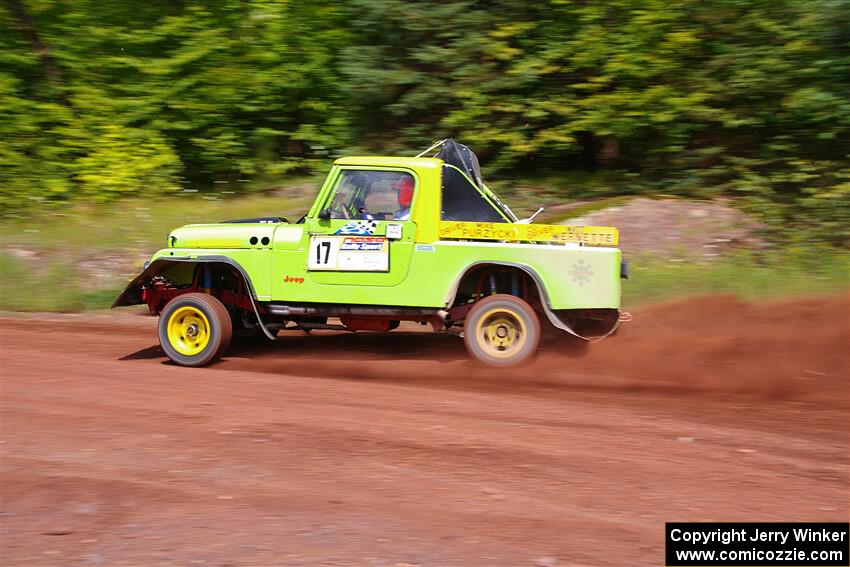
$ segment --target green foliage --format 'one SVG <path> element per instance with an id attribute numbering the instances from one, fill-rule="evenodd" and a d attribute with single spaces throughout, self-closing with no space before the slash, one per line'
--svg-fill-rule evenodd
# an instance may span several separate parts
<path id="1" fill-rule="evenodd" d="M 277 214 L 293 218 L 304 212 L 310 201 L 265 195 L 229 196 L 192 194 L 188 196 L 136 199 L 94 205 L 77 203 L 52 214 L 43 214 L 40 222 L 24 219 L 3 219 L 0 223 L 5 250 L 0 251 L 0 310 L 43 311 L 72 311 L 108 308 L 120 291 L 120 287 L 136 275 L 152 251 L 162 247 L 170 230 L 187 222 L 215 222 L 230 218 Z M 623 304 L 625 309 L 674 297 L 708 293 L 731 293 L 753 300 L 761 300 L 779 296 L 842 293 L 850 289 L 850 254 L 832 249 L 787 246 L 770 252 L 748 253 L 698 262 L 647 256 L 629 256 L 631 279 L 623 281 Z M 321 179 L 305 180 L 315 192 Z"/>
<path id="2" fill-rule="evenodd" d="M 47 255 L 69 256 L 67 264 L 73 267 L 73 260 L 70 256 L 107 253 L 122 262 L 133 261 L 133 253 L 138 256 L 128 275 L 132 274 L 151 253 L 165 245 L 167 236 L 174 228 L 191 223 L 213 223 L 231 219 L 273 215 L 280 215 L 294 221 L 308 209 L 321 183 L 321 178 L 305 179 L 303 189 L 307 198 L 284 197 L 266 194 L 239 196 L 215 194 L 191 194 L 174 197 L 130 198 L 117 202 L 97 204 L 77 203 L 58 211 L 44 213 L 36 221 L 27 217 L 2 219 L 1 224 L 3 246 L 33 251 Z"/>
<path id="3" fill-rule="evenodd" d="M 623 282 L 623 306 L 628 309 L 638 305 L 698 294 L 730 293 L 751 300 L 763 300 L 784 296 L 844 293 L 850 288 L 850 255 L 823 249 L 814 252 L 810 249 L 798 250 L 789 248 L 766 254 L 744 253 L 716 260 L 700 262 L 672 261 L 668 259 L 648 257 L 636 258 L 630 263 L 630 279 Z"/>
<path id="4" fill-rule="evenodd" d="M 65 311 L 72 311 L 83 306 L 79 299 L 82 294 L 76 284 L 76 278 L 60 268 L 59 263 L 53 263 L 38 270 L 34 270 L 25 262 L 16 259 L 4 253 L 0 253 L 0 310 Z"/>
<path id="5" fill-rule="evenodd" d="M 122 127 L 115 125 L 107 125 L 95 136 L 87 154 L 77 160 L 77 177 L 80 182 L 80 191 L 94 202 L 108 200 L 117 194 L 155 193 L 175 190 L 176 186 L 173 181 L 179 170 L 179 158 L 157 132 Z"/>
<path id="6" fill-rule="evenodd" d="M 356 151 L 409 152 L 441 137 L 454 136 L 477 150 L 490 176 L 599 172 L 621 178 L 620 194 L 661 193 L 703 197 L 730 195 L 771 223 L 778 239 L 850 246 L 850 168 L 850 0 L 682 0 L 617 0 L 594 2 L 491 0 L 346 0 L 335 2 L 268 0 L 224 0 L 217 2 L 8 0 L 0 6 L 0 201 L 4 213 L 76 200 L 106 201 L 125 195 L 170 192 L 178 188 L 208 189 L 216 183 L 308 170 L 338 154 Z"/>
<path id="7" fill-rule="evenodd" d="M 275 214 L 297 219 L 311 203 L 306 199 L 295 199 L 264 194 L 235 197 L 231 195 L 209 194 L 203 196 L 193 195 L 128 198 L 118 202 L 91 204 L 76 202 L 59 211 L 43 212 L 37 222 L 26 218 L 8 218 L 0 220 L 0 240 L 5 248 L 0 252 L 0 310 L 49 311 L 71 311 L 108 308 L 126 283 L 138 274 L 151 252 L 164 246 L 169 231 L 188 222 L 217 222 L 228 219 Z M 304 182 L 314 194 L 321 183 L 320 179 L 309 179 Z"/>

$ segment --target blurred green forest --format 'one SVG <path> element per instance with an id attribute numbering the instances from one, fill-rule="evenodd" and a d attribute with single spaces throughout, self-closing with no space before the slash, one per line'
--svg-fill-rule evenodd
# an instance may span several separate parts
<path id="1" fill-rule="evenodd" d="M 545 1 L 373 0 L 321 1 L 221 0 L 212 2 L 157 0 L 0 0 L 0 207 L 4 216 L 25 215 L 50 207 L 214 188 L 215 183 L 270 179 L 326 169 L 331 158 L 352 152 L 409 153 L 452 135 L 478 152 L 489 178 L 601 174 L 616 179 L 608 194 L 671 194 L 696 197 L 730 196 L 766 221 L 784 239 L 848 247 L 850 237 L 850 0 L 679 0 Z"/>

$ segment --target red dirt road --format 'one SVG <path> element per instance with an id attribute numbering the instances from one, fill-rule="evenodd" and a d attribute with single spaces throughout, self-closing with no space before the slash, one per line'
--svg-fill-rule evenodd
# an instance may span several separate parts
<path id="1" fill-rule="evenodd" d="M 819 298 L 750 306 L 730 297 L 707 297 L 645 308 L 617 335 L 578 356 L 551 347 L 531 366 L 511 372 L 482 370 L 467 362 L 458 338 L 417 333 L 284 335 L 277 343 L 239 348 L 212 369 L 185 369 L 166 363 L 156 344 L 153 319 L 136 315 L 36 316 L 2 319 L 2 502 L 0 506 L 0 562 L 3 566 L 134 565 L 364 565 L 387 566 L 662 565 L 664 521 L 848 521 L 848 360 L 847 297 Z"/>

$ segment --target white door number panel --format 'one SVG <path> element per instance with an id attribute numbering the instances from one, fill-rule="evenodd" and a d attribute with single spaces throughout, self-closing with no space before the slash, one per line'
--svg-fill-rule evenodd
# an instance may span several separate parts
<path id="1" fill-rule="evenodd" d="M 389 271 L 389 244 L 387 238 L 380 236 L 341 236 L 311 236 L 308 260 L 308 270 L 335 271 L 384 272 Z"/>

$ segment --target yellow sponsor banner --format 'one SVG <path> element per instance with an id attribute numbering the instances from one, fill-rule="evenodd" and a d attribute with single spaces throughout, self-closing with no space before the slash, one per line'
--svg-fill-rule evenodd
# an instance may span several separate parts
<path id="1" fill-rule="evenodd" d="M 594 246 L 618 246 L 619 232 L 615 227 L 527 224 L 441 221 L 439 230 L 440 238 L 445 239 L 556 242 L 562 243 L 571 242 Z"/>

